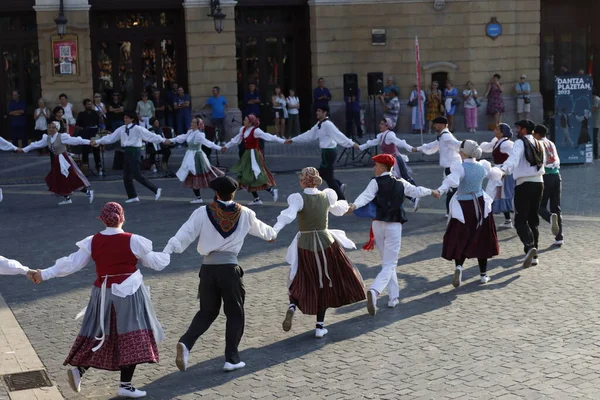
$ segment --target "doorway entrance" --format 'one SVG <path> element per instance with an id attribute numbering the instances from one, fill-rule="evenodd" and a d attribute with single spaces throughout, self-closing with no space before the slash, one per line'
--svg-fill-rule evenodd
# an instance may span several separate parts
<path id="1" fill-rule="evenodd" d="M 2 57 L 2 72 L 0 76 L 0 110 L 2 110 L 2 121 L 0 125 L 0 135 L 9 139 L 10 131 L 10 119 L 7 114 L 7 109 L 12 97 L 12 91 L 19 90 L 21 99 L 27 103 L 27 132 L 33 132 L 33 122 L 32 116 L 41 95 L 40 73 L 36 18 L 34 11 L 25 13 L 3 13 L 0 17 L 0 53 Z"/>
<path id="2" fill-rule="evenodd" d="M 238 94 L 239 106 L 243 114 L 245 109 L 244 98 L 250 83 L 256 84 L 259 92 L 261 103 L 260 115 L 263 127 L 273 125 L 271 97 L 277 85 L 281 86 L 283 93 L 288 97 L 289 90 L 293 88 L 300 101 L 300 120 L 302 129 L 306 129 L 311 113 L 311 73 L 308 4 L 304 1 L 284 1 L 280 6 L 264 6 L 258 1 L 239 1 L 235 11 L 236 31 L 236 51 Z"/>
<path id="3" fill-rule="evenodd" d="M 126 109 L 134 109 L 142 91 L 163 90 L 171 86 L 175 82 L 187 88 L 187 74 L 186 51 L 183 10 L 178 10 L 133 12 L 125 11 L 104 11 L 91 14 L 91 31 L 94 91 L 102 94 L 105 101 L 111 98 L 112 92 L 120 92 Z"/>

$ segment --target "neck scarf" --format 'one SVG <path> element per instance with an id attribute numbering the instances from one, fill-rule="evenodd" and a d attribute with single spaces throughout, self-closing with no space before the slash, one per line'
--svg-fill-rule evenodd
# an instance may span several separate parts
<path id="1" fill-rule="evenodd" d="M 233 203 L 229 206 L 217 201 L 215 201 L 206 207 L 208 217 L 213 226 L 225 240 L 227 238 L 234 233 L 238 225 L 241 215 L 242 207 L 237 203 Z"/>

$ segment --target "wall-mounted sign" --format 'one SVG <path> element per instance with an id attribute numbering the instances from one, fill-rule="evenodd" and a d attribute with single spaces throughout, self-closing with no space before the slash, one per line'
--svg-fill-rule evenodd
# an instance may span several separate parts
<path id="1" fill-rule="evenodd" d="M 372 45 L 377 46 L 382 46 L 386 45 L 386 30 L 384 29 L 372 29 Z"/>
<path id="2" fill-rule="evenodd" d="M 490 21 L 486 26 L 486 35 L 492 39 L 494 40 L 499 37 L 502 33 L 502 26 L 498 21 L 496 17 L 491 17 Z"/>
<path id="3" fill-rule="evenodd" d="M 53 73 L 55 76 L 66 75 L 75 75 L 79 74 L 78 61 L 79 61 L 78 52 L 78 45 L 77 36 L 73 35 L 66 35 L 61 38 L 60 36 L 56 35 L 51 38 L 51 44 L 53 68 Z"/>

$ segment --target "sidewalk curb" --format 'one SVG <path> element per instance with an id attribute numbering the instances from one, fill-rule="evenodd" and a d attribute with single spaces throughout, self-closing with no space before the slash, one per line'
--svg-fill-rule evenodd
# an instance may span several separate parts
<path id="1" fill-rule="evenodd" d="M 0 333 L 0 375 L 46 369 L 1 294 L 0 295 Z M 4 385 L 3 379 L 0 385 L 0 399 L 7 398 L 14 400 L 60 400 L 64 399 L 56 386 L 34 389 L 9 392 Z"/>

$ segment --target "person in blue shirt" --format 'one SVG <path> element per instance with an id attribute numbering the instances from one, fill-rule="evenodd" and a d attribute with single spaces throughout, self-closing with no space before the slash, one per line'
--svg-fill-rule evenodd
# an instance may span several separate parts
<path id="1" fill-rule="evenodd" d="M 394 77 L 390 76 L 387 77 L 386 85 L 383 90 L 383 96 L 385 103 L 387 103 L 395 97 L 392 93 L 392 89 L 394 89 L 396 93 L 397 97 L 398 96 L 400 95 L 400 91 L 399 86 L 395 85 L 395 81 Z"/>
<path id="2" fill-rule="evenodd" d="M 175 118 L 176 110 L 175 111 L 174 106 L 177 96 L 177 91 L 179 86 L 177 83 L 173 82 L 170 89 L 164 94 L 164 98 L 166 103 L 165 121 L 166 125 L 176 129 L 176 122 Z"/>
<path id="3" fill-rule="evenodd" d="M 8 106 L 8 114 L 10 118 L 10 126 L 12 141 L 13 145 L 19 147 L 19 138 L 22 142 L 21 147 L 25 147 L 28 143 L 27 136 L 27 132 L 25 128 L 25 119 L 26 105 L 25 101 L 20 99 L 20 92 L 15 89 L 12 93 L 12 99 Z"/>
<path id="4" fill-rule="evenodd" d="M 355 125 L 357 134 L 360 139 L 363 135 L 361 126 L 360 109 L 360 95 L 361 93 L 360 88 L 357 88 L 357 93 L 353 96 L 345 96 L 344 98 L 346 110 L 346 130 L 345 132 L 348 137 L 353 137 L 354 132 L 353 128 L 353 124 Z"/>
<path id="5" fill-rule="evenodd" d="M 249 86 L 249 90 L 244 96 L 244 101 L 243 118 L 251 114 L 252 114 L 258 117 L 260 116 L 260 104 L 261 102 L 260 95 L 257 89 L 256 84 L 250 82 Z"/>
<path id="6" fill-rule="evenodd" d="M 203 109 L 210 105 L 212 112 L 211 119 L 214 125 L 218 132 L 217 140 L 222 143 L 227 140 L 227 135 L 225 129 L 225 117 L 228 109 L 228 105 L 227 101 L 224 97 L 220 95 L 220 89 L 217 85 L 212 88 L 212 97 L 208 98 L 206 102 L 202 107 Z"/>
<path id="7" fill-rule="evenodd" d="M 314 110 L 321 109 L 320 107 L 324 107 L 329 108 L 329 102 L 332 97 L 329 89 L 325 87 L 325 83 L 324 78 L 320 77 L 318 80 L 318 87 L 314 89 L 313 94 L 313 104 Z"/>
<path id="8" fill-rule="evenodd" d="M 183 87 L 179 86 L 177 90 L 177 94 L 174 98 L 173 103 L 173 108 L 175 112 L 175 116 L 176 128 L 178 134 L 183 134 L 187 132 L 191 125 L 191 99 L 189 95 L 184 93 Z"/>

